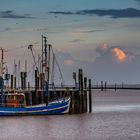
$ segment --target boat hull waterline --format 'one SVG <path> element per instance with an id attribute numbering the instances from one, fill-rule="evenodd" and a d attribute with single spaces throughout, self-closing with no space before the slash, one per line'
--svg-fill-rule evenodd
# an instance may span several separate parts
<path id="1" fill-rule="evenodd" d="M 66 98 L 68 99 L 63 99 L 58 101 L 50 102 L 49 105 L 46 106 L 45 104 L 43 105 L 34 106 L 24 107 L 0 107 L 0 116 L 11 116 L 26 115 L 56 115 L 61 114 L 68 113 L 70 104 L 70 98 Z"/>

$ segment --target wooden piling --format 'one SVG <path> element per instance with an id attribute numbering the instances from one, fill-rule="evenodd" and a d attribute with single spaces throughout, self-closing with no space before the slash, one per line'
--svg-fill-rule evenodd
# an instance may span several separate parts
<path id="1" fill-rule="evenodd" d="M 26 89 L 26 80 L 27 74 L 28 73 L 24 72 L 19 73 L 21 74 L 21 89 Z"/>
<path id="2" fill-rule="evenodd" d="M 81 69 L 79 69 L 79 94 L 81 95 L 83 92 L 83 70 Z"/>
<path id="3" fill-rule="evenodd" d="M 106 93 L 107 87 L 107 81 L 105 81 L 105 87 L 104 88 Z"/>
<path id="4" fill-rule="evenodd" d="M 92 89 L 91 85 L 91 81 L 89 78 L 89 84 L 87 87 L 87 82 L 88 82 L 86 77 L 83 78 L 83 71 L 84 70 L 80 69 L 78 71 L 78 84 L 76 82 L 76 80 L 75 80 L 75 84 L 77 84 L 78 86 L 76 87 L 79 87 L 75 89 L 74 87 L 72 90 L 70 90 L 71 101 L 69 114 L 70 113 L 71 114 L 86 113 L 88 109 L 90 113 L 91 111 L 92 113 L 92 98 L 91 89 Z M 73 79 L 75 79 L 75 77 L 76 76 L 74 72 L 73 74 Z M 87 97 L 88 95 L 89 97 Z M 89 100 L 87 99 L 89 98 Z"/>
<path id="5" fill-rule="evenodd" d="M 39 87 L 38 82 L 38 72 L 39 71 L 35 70 L 35 87 L 36 99 L 36 104 L 38 104 L 38 91 Z"/>
<path id="6" fill-rule="evenodd" d="M 29 92 L 29 97 L 30 105 L 32 105 L 32 92 Z"/>
<path id="7" fill-rule="evenodd" d="M 83 70 L 81 69 L 79 69 L 79 96 L 78 94 L 79 98 L 79 113 L 82 113 L 84 109 L 82 108 L 84 108 L 83 101 Z"/>
<path id="8" fill-rule="evenodd" d="M 98 82 L 96 82 L 96 87 L 98 90 Z"/>
<path id="9" fill-rule="evenodd" d="M 73 77 L 75 84 L 75 90 L 77 87 L 77 81 L 76 76 L 76 72 L 73 72 Z"/>
<path id="10" fill-rule="evenodd" d="M 14 83 L 13 85 L 14 78 L 12 74 L 11 77 L 11 89 L 13 89 L 14 85 L 13 87 Z"/>
<path id="11" fill-rule="evenodd" d="M 27 87 L 27 80 L 26 82 L 27 76 L 27 72 L 24 72 L 24 89 L 28 88 Z"/>
<path id="12" fill-rule="evenodd" d="M 91 84 L 91 79 L 89 79 L 89 111 L 91 114 L 92 110 L 92 97 Z"/>
<path id="13" fill-rule="evenodd" d="M 115 82 L 115 92 L 117 89 L 117 84 Z"/>
<path id="14" fill-rule="evenodd" d="M 37 83 L 38 85 L 37 76 L 38 78 L 38 73 L 36 69 L 35 72 L 35 90 L 37 90 L 37 85 L 38 87 Z"/>
<path id="15" fill-rule="evenodd" d="M 23 72 L 20 72 L 21 82 L 21 89 L 24 89 L 23 78 Z"/>
<path id="16" fill-rule="evenodd" d="M 85 88 L 84 95 L 84 112 L 87 112 L 87 79 L 88 78 L 84 77 L 84 90 Z"/>
<path id="17" fill-rule="evenodd" d="M 16 89 L 16 77 L 14 77 L 14 89 Z"/>
<path id="18" fill-rule="evenodd" d="M 101 91 L 103 91 L 103 81 L 101 81 Z"/>
<path id="19" fill-rule="evenodd" d="M 30 92 L 30 82 L 28 82 L 28 89 Z"/>
<path id="20" fill-rule="evenodd" d="M 72 114 L 76 114 L 80 113 L 79 102 L 79 90 L 73 90 L 71 93 L 71 99 L 70 112 L 68 113 Z"/>
<path id="21" fill-rule="evenodd" d="M 122 81 L 122 90 L 124 87 L 124 83 Z"/>

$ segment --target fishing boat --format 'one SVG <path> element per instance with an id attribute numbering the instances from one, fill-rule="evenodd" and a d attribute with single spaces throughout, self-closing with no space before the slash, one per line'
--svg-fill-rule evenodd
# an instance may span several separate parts
<path id="1" fill-rule="evenodd" d="M 10 116 L 25 115 L 57 115 L 61 114 L 68 113 L 69 110 L 70 98 L 65 98 L 67 99 L 60 99 L 49 103 L 48 105 L 44 104 L 27 107 L 25 106 L 13 106 L 13 104 L 11 108 L 9 104 L 9 108 L 8 106 L 2 107 L 0 107 L 0 116 Z"/>
<path id="2" fill-rule="evenodd" d="M 55 100 L 51 102 L 50 101 L 48 105 L 44 104 L 32 106 L 27 106 L 27 108 L 25 104 L 12 103 L 10 104 L 8 103 L 4 105 L 6 106 L 0 107 L 0 116 L 9 116 L 26 115 L 56 115 L 61 114 L 68 113 L 69 109 L 70 102 L 70 98 L 65 98 L 61 99 Z M 21 96 L 23 94 L 18 94 L 16 95 L 10 95 L 12 98 L 12 96 L 15 97 Z"/>
<path id="3" fill-rule="evenodd" d="M 1 72 L 0 77 L 0 116 L 5 116 L 30 115 L 52 115 L 68 113 L 69 111 L 70 101 L 70 97 L 66 97 L 54 99 L 49 100 L 49 60 L 48 56 L 51 54 L 48 55 L 48 47 L 47 49 L 48 45 L 46 43 L 46 39 L 43 35 L 43 39 L 45 38 L 44 46 L 42 46 L 42 72 L 44 75 L 44 77 L 42 81 L 40 81 L 41 83 L 41 93 L 43 93 L 44 100 L 43 98 L 41 101 L 41 103 L 27 105 L 27 101 L 24 90 L 14 90 L 9 91 L 5 89 L 3 74 L 3 63 L 4 65 L 3 58 L 3 49 L 2 52 L 2 57 L 0 65 Z M 32 52 L 32 50 L 32 46 L 30 44 L 29 48 Z M 33 52 L 32 53 L 34 59 L 36 57 L 34 57 Z M 35 63 L 35 59 L 34 60 Z M 44 70 L 44 74 L 43 72 Z"/>

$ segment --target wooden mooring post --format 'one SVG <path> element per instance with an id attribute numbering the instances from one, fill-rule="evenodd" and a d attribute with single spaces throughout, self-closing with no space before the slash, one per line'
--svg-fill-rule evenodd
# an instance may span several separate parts
<path id="1" fill-rule="evenodd" d="M 39 81 L 38 72 L 39 71 L 35 70 L 35 87 L 36 99 L 36 104 L 38 104 L 38 98 L 39 94 L 38 96 L 39 85 Z"/>
<path id="2" fill-rule="evenodd" d="M 88 92 L 87 87 L 87 79 L 85 76 L 83 79 L 83 71 L 84 70 L 80 69 L 78 71 L 78 89 L 74 87 L 70 93 L 71 97 L 71 99 L 70 112 L 69 112 L 70 114 L 85 113 L 87 112 L 88 105 L 87 104 L 87 90 Z M 73 75 L 75 75 L 74 79 L 76 79 L 76 74 Z"/>
<path id="3" fill-rule="evenodd" d="M 106 93 L 107 87 L 107 81 L 105 81 L 105 87 L 104 88 Z"/>
<path id="4" fill-rule="evenodd" d="M 14 89 L 18 88 L 15 86 L 17 85 L 16 82 L 16 77 L 14 77 Z"/>
<path id="5" fill-rule="evenodd" d="M 103 81 L 101 81 L 101 91 L 103 91 Z"/>
<path id="6" fill-rule="evenodd" d="M 117 84 L 115 82 L 115 92 L 117 89 Z"/>
<path id="7" fill-rule="evenodd" d="M 14 81 L 14 78 L 12 74 L 11 77 L 11 88 L 12 90 L 14 86 L 14 82 L 13 84 Z"/>
<path id="8" fill-rule="evenodd" d="M 91 84 L 91 79 L 89 79 L 89 111 L 91 114 L 92 110 L 92 97 Z"/>
<path id="9" fill-rule="evenodd" d="M 73 77 L 75 84 L 75 90 L 77 87 L 77 81 L 76 76 L 76 72 L 73 72 Z"/>
<path id="10" fill-rule="evenodd" d="M 79 100 L 79 113 L 82 113 L 83 111 L 83 70 L 81 69 L 79 69 L 79 71 L 78 75 L 79 79 L 78 78 L 79 82 L 79 92 L 78 96 Z"/>
<path id="11" fill-rule="evenodd" d="M 84 111 L 87 112 L 87 77 L 84 77 Z"/>

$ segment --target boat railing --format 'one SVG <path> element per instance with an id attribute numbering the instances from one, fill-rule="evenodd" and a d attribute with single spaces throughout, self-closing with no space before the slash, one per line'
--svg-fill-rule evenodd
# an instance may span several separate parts
<path id="1" fill-rule="evenodd" d="M 20 108 L 18 107 L 22 108 L 26 106 L 27 105 L 23 103 L 23 104 L 10 103 L 3 103 L 5 104 L 0 104 L 1 107 L 9 107 L 12 108 L 10 107 L 18 108 L 16 107 Z"/>

